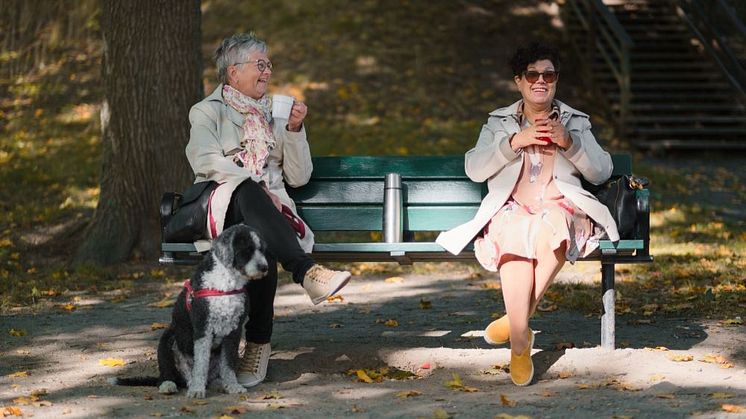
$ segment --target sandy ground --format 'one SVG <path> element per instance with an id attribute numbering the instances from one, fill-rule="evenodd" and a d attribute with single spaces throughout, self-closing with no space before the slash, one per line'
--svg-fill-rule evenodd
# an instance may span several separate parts
<path id="1" fill-rule="evenodd" d="M 183 392 L 172 396 L 159 395 L 155 388 L 120 387 L 107 384 L 108 377 L 157 374 L 155 351 L 161 330 L 152 330 L 152 324 L 169 322 L 170 309 L 151 306 L 161 298 L 145 286 L 142 293 L 119 302 L 79 295 L 76 311 L 58 309 L 38 314 L 17 314 L 0 317 L 1 343 L 0 356 L 0 412 L 39 417 L 290 417 L 462 417 L 467 418 L 520 417 L 746 417 L 746 413 L 725 413 L 723 405 L 746 405 L 746 327 L 682 318 L 648 318 L 617 316 L 617 346 L 625 348 L 612 351 L 600 350 L 600 319 L 562 311 L 545 312 L 531 320 L 531 327 L 538 331 L 533 357 L 536 368 L 535 384 L 525 388 L 514 387 L 502 366 L 509 364 L 509 348 L 488 346 L 481 337 L 481 330 L 502 307 L 489 287 L 495 280 L 487 277 L 471 278 L 466 270 L 447 263 L 437 274 L 422 274 L 414 269 L 392 281 L 390 275 L 357 276 L 342 292 L 342 300 L 313 306 L 298 285 L 284 284 L 278 290 L 275 328 L 268 380 L 243 395 L 226 395 L 212 390 L 204 401 L 189 400 Z M 398 370 L 414 373 L 414 377 L 366 383 L 348 371 L 362 369 L 379 371 L 388 366 L 389 376 Z M 578 271 L 562 272 L 559 281 L 591 280 L 599 275 L 590 262 Z M 124 359 L 125 366 L 112 367 L 99 364 L 104 358 Z M 709 355 L 724 357 L 728 365 L 700 361 Z M 692 361 L 674 362 L 675 355 L 691 355 Z M 9 329 L 26 331 L 26 336 L 9 336 Z M 454 373 L 463 385 L 454 384 Z M 669 350 L 650 350 L 662 346 Z"/>

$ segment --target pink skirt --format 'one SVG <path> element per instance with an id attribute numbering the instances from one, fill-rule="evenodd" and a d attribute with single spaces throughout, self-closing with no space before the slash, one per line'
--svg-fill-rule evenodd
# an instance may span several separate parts
<path id="1" fill-rule="evenodd" d="M 483 234 L 475 240 L 475 257 L 486 270 L 496 272 L 500 266 L 502 257 L 509 254 L 536 260 L 538 239 L 541 233 L 549 235 L 550 248 L 556 249 L 566 242 L 566 260 L 574 263 L 580 255 L 586 256 L 598 247 L 598 242 L 601 232 L 595 234 L 591 220 L 568 199 L 562 198 L 558 200 L 547 201 L 539 208 L 530 208 L 510 199 L 497 213 L 484 228 Z"/>

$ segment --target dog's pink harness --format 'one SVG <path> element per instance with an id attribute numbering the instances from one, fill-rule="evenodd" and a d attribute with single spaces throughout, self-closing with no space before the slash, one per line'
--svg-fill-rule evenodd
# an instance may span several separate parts
<path id="1" fill-rule="evenodd" d="M 192 299 L 197 298 L 220 296 L 225 296 L 241 294 L 246 292 L 246 287 L 241 287 L 243 288 L 227 291 L 220 291 L 222 290 L 208 288 L 194 291 L 191 285 L 191 280 L 187 279 L 184 283 L 184 287 L 187 291 L 185 297 L 186 310 L 189 311 L 191 310 L 191 305 Z"/>

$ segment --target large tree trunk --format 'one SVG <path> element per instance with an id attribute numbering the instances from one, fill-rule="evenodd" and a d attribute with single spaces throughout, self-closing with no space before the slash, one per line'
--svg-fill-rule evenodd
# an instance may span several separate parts
<path id="1" fill-rule="evenodd" d="M 102 110 L 103 160 L 100 197 L 95 213 L 76 258 L 76 262 L 92 262 L 98 264 L 110 264 L 126 260 L 132 256 L 136 258 L 155 258 L 159 250 L 160 236 L 158 209 L 161 195 L 164 191 L 184 189 L 192 176 L 184 151 L 189 135 L 188 111 L 203 95 L 201 80 L 202 65 L 201 54 L 200 0 L 101 0 L 101 27 L 104 39 L 103 78 L 106 101 Z"/>

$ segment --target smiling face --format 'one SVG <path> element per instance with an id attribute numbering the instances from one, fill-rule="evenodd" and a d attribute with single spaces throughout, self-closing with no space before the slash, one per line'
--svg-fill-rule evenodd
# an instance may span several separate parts
<path id="1" fill-rule="evenodd" d="M 271 68 L 265 68 L 264 72 L 260 72 L 257 66 L 257 61 L 262 59 L 266 64 L 269 60 L 267 53 L 258 51 L 252 51 L 240 61 L 246 63 L 228 66 L 227 75 L 228 84 L 245 95 L 255 99 L 259 99 L 265 95 L 267 91 L 272 72 Z"/>
<path id="2" fill-rule="evenodd" d="M 524 74 L 520 76 L 515 76 L 514 79 L 523 98 L 524 102 L 535 108 L 548 108 L 551 104 L 556 92 L 556 88 L 558 79 L 551 83 L 547 83 L 543 77 L 539 77 L 534 83 L 529 83 Z M 549 60 L 539 60 L 528 65 L 526 71 L 536 71 L 542 73 L 549 71 L 556 71 L 553 63 Z"/>

